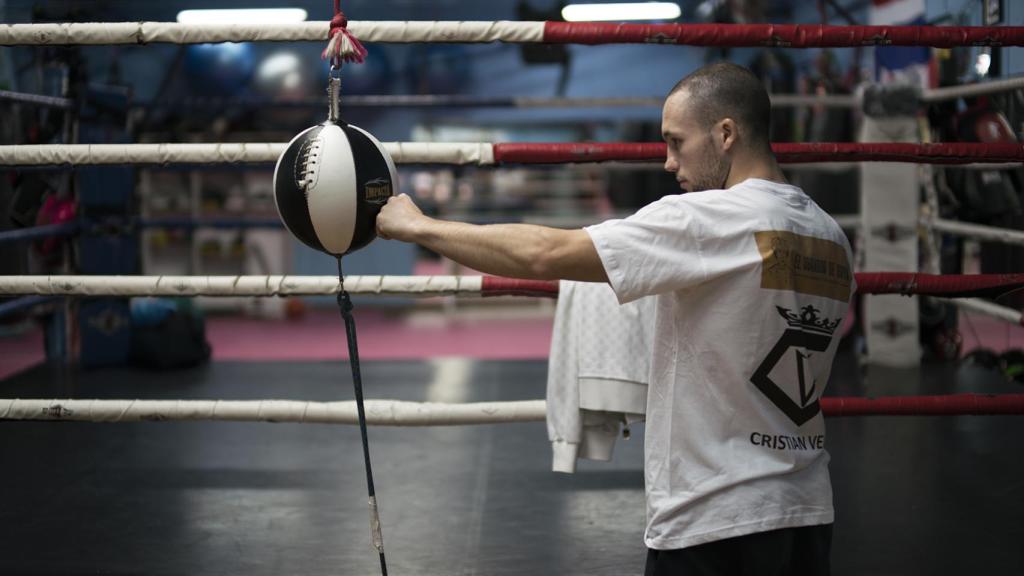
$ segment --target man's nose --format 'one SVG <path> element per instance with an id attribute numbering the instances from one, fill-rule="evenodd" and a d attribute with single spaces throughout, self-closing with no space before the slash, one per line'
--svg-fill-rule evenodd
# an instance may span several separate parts
<path id="1" fill-rule="evenodd" d="M 671 156 L 667 156 L 666 161 L 664 165 L 664 169 L 668 172 L 675 173 L 678 169 L 678 164 L 675 159 Z"/>

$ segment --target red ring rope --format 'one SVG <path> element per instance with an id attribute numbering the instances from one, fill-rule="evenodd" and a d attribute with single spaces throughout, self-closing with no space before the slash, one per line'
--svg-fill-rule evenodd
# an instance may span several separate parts
<path id="1" fill-rule="evenodd" d="M 527 280 L 484 275 L 482 278 L 481 291 L 483 297 L 498 296 L 524 296 L 557 298 L 559 291 L 559 281 L 533 280 Z"/>
<path id="2" fill-rule="evenodd" d="M 781 163 L 815 162 L 878 161 L 948 164 L 1024 162 L 1024 144 L 952 143 L 920 144 L 906 143 L 774 143 L 772 148 Z M 535 164 L 610 161 L 664 161 L 666 153 L 665 144 L 660 142 L 642 143 L 497 143 L 492 145 L 495 163 L 512 163 Z"/>
<path id="3" fill-rule="evenodd" d="M 617 43 L 639 43 L 680 44 L 700 46 L 763 47 L 850 47 L 875 45 L 948 47 L 965 46 L 1024 46 L 1024 27 L 1015 26 L 983 27 L 948 26 L 848 26 L 773 24 L 630 24 L 546 22 L 543 41 L 547 43 L 602 44 Z"/>
<path id="4" fill-rule="evenodd" d="M 864 294 L 928 295 L 954 298 L 959 297 L 993 297 L 1024 287 L 1024 274 L 937 275 L 912 273 L 874 272 L 876 273 L 855 273 L 858 292 Z M 558 281 L 516 279 L 485 275 L 482 279 L 481 294 L 486 297 L 507 295 L 557 298 L 559 290 Z"/>
<path id="5" fill-rule="evenodd" d="M 914 273 L 859 273 L 855 274 L 859 292 L 866 294 L 900 294 L 905 295 L 922 294 L 952 298 L 961 297 L 995 297 L 1024 286 L 1024 274 L 937 275 Z"/>
<path id="6" fill-rule="evenodd" d="M 902 396 L 873 398 L 867 397 L 825 397 L 820 400 L 821 409 L 826 416 L 835 417 L 877 415 L 1005 415 L 1024 414 L 1024 394 L 955 394 L 932 396 Z"/>

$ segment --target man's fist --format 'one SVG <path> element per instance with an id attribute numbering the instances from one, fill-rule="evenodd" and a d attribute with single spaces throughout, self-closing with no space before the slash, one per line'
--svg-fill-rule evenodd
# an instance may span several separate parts
<path id="1" fill-rule="evenodd" d="M 393 239 L 408 242 L 414 242 L 416 230 L 427 218 L 406 193 L 390 197 L 380 211 L 376 219 L 376 228 L 378 236 L 385 239 Z"/>

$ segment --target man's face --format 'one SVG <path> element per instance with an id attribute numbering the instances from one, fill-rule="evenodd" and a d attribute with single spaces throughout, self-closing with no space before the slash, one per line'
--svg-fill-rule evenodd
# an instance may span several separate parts
<path id="1" fill-rule="evenodd" d="M 706 120 L 699 118 L 695 108 L 688 103 L 690 97 L 687 90 L 683 89 L 670 96 L 663 107 L 662 134 L 667 146 L 667 154 L 665 170 L 674 174 L 681 189 L 686 192 L 724 188 L 729 172 L 730 164 L 722 145 L 720 135 L 721 127 L 719 122 L 706 128 Z"/>

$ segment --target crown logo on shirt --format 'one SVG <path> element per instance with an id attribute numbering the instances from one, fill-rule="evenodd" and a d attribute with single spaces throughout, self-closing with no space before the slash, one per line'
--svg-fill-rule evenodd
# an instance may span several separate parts
<path id="1" fill-rule="evenodd" d="M 789 326 L 813 333 L 832 335 L 841 322 L 841 318 L 833 320 L 818 317 L 818 310 L 812 306 L 808 305 L 800 309 L 800 314 L 794 313 L 788 309 L 778 306 L 776 308 L 779 313 L 787 322 Z"/>

